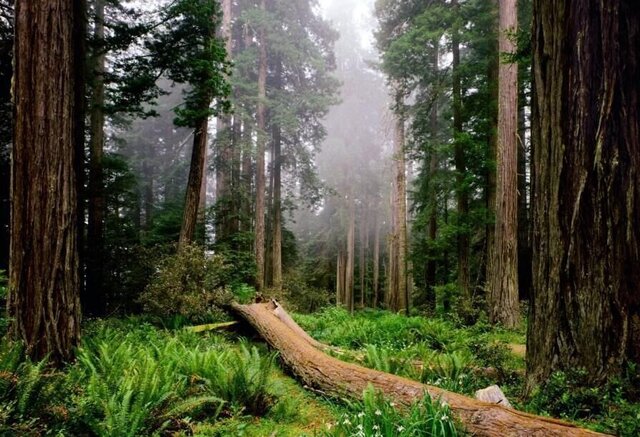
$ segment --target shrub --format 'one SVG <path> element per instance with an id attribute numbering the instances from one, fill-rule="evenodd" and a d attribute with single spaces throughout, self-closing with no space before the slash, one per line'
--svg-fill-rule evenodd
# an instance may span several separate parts
<path id="1" fill-rule="evenodd" d="M 362 402 L 349 405 L 349 413 L 343 414 L 335 424 L 328 425 L 329 429 L 323 434 L 328 437 L 417 437 L 421 436 L 442 437 L 457 436 L 458 432 L 452 418 L 450 408 L 437 400 L 433 400 L 427 395 L 420 401 L 415 403 L 404 412 L 395 408 L 395 404 L 386 400 L 382 394 L 369 387 L 364 393 Z"/>
<path id="2" fill-rule="evenodd" d="M 204 323 L 221 319 L 223 314 L 217 305 L 228 299 L 224 280 L 228 268 L 220 256 L 206 256 L 201 248 L 195 245 L 185 247 L 176 254 L 167 257 L 161 261 L 157 273 L 145 290 L 140 298 L 146 312 L 154 316 L 164 319 L 180 317 L 195 323 Z"/>

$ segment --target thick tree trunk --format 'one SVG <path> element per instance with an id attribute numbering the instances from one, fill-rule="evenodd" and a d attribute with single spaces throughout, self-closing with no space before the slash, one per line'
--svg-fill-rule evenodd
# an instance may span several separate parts
<path id="1" fill-rule="evenodd" d="M 232 304 L 234 311 L 243 319 L 253 326 L 269 345 L 278 351 L 283 362 L 302 383 L 332 397 L 360 399 L 364 390 L 371 385 L 396 402 L 407 405 L 420 400 L 426 393 L 432 398 L 448 404 L 455 415 L 472 435 L 488 437 L 520 436 L 561 437 L 596 436 L 601 434 L 581 429 L 569 424 L 549 418 L 531 415 L 497 405 L 483 402 L 408 379 L 341 361 L 322 352 L 323 346 L 310 337 L 289 318 L 281 307 L 272 302 L 264 304 L 244 305 Z"/>
<path id="2" fill-rule="evenodd" d="M 485 205 L 491 220 L 488 221 L 485 227 L 486 238 L 485 267 L 483 282 L 486 284 L 485 288 L 488 289 L 490 275 L 493 270 L 492 266 L 494 249 L 495 217 L 496 209 L 496 164 L 498 136 L 498 116 L 500 55 L 499 46 L 500 31 L 499 14 L 499 0 L 491 0 L 492 12 L 495 12 L 495 18 L 492 22 L 492 32 L 495 32 L 495 39 L 492 39 L 491 45 L 493 52 L 489 61 L 487 76 L 490 95 L 490 115 L 491 131 L 488 140 L 488 158 L 486 175 L 485 198 L 486 202 Z"/>
<path id="3" fill-rule="evenodd" d="M 273 287 L 278 290 L 282 288 L 282 198 L 282 179 L 281 175 L 282 167 L 282 135 L 281 128 L 278 124 L 274 123 L 273 130 L 273 223 L 272 268 L 272 275 Z M 277 91 L 282 88 L 282 75 L 283 71 L 281 61 L 277 58 L 275 70 L 275 81 L 274 85 Z"/>
<path id="4" fill-rule="evenodd" d="M 91 102 L 90 123 L 90 150 L 89 173 L 88 226 L 87 244 L 88 248 L 86 256 L 87 266 L 87 282 L 83 302 L 84 310 L 91 315 L 103 315 L 105 310 L 105 299 L 103 287 L 104 239 L 104 226 L 105 210 L 103 154 L 104 148 L 104 126 L 105 122 L 104 105 L 105 101 L 104 86 L 105 60 L 104 33 L 105 3 L 101 0 L 97 0 L 94 6 L 95 21 L 94 26 L 94 38 L 97 52 L 93 57 L 93 86 Z"/>
<path id="5" fill-rule="evenodd" d="M 615 0 L 600 2 L 581 0 L 569 2 L 535 0 L 534 4 L 533 67 L 534 79 L 534 181 L 533 204 L 534 292 L 532 297 L 527 349 L 527 366 L 529 389 L 543 381 L 554 370 L 584 368 L 595 383 L 617 373 L 628 359 L 640 361 L 640 249 L 640 103 L 640 51 L 640 10 L 633 0 Z"/>
<path id="6" fill-rule="evenodd" d="M 195 236 L 200 199 L 201 189 L 205 171 L 205 163 L 208 145 L 208 118 L 204 118 L 199 121 L 194 133 L 193 147 L 187 189 L 186 194 L 182 225 L 179 240 L 179 250 L 187 245 L 193 243 Z M 207 108 L 209 106 L 207 101 Z"/>
<path id="7" fill-rule="evenodd" d="M 57 363 L 70 360 L 79 340 L 80 324 L 78 235 L 78 153 L 80 149 L 76 132 L 82 109 L 78 75 L 83 69 L 75 37 L 84 23 L 83 6 L 81 1 L 52 0 L 48 2 L 15 2 L 16 23 L 14 89 L 14 139 L 11 188 L 12 196 L 10 280 L 8 304 L 12 335 L 23 341 L 30 356 L 37 360 L 48 357 Z"/>
<path id="8" fill-rule="evenodd" d="M 499 68 L 498 142 L 497 157 L 497 176 L 495 214 L 495 227 L 488 280 L 488 299 L 489 319 L 491 323 L 498 323 L 510 328 L 515 328 L 519 323 L 518 252 L 517 211 L 518 200 L 517 171 L 517 155 L 518 78 L 518 65 L 502 61 Z M 517 0 L 500 0 L 500 19 L 499 50 L 500 54 L 516 52 L 515 44 L 510 35 L 515 34 L 517 27 Z"/>
<path id="9" fill-rule="evenodd" d="M 456 15 L 452 32 L 452 52 L 453 56 L 452 73 L 453 113 L 454 143 L 454 158 L 457 176 L 457 186 L 456 190 L 459 233 L 458 238 L 457 262 L 458 274 L 458 287 L 465 301 L 470 300 L 470 271 L 469 262 L 470 250 L 469 233 L 466 228 L 469 210 L 469 194 L 465 182 L 467 169 L 464 146 L 459 137 L 462 133 L 462 95 L 460 65 L 460 24 L 461 20 L 458 0 L 451 0 Z"/>
<path id="10" fill-rule="evenodd" d="M 259 57 L 258 92 L 257 115 L 257 147 L 256 170 L 256 194 L 255 217 L 255 239 L 256 275 L 256 287 L 258 291 L 264 290 L 265 280 L 265 193 L 266 185 L 265 170 L 266 126 L 266 90 L 267 68 L 267 44 L 264 29 L 259 29 Z M 266 11 L 266 0 L 261 0 L 260 7 L 262 11 Z"/>

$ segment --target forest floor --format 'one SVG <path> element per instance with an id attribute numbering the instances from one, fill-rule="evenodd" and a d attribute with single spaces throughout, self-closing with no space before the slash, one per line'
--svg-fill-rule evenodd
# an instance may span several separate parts
<path id="1" fill-rule="evenodd" d="M 0 435 L 138 436 L 151 435 L 191 436 L 310 437 L 441 435 L 456 435 L 455 424 L 445 413 L 427 405 L 407 419 L 401 418 L 390 404 L 371 395 L 364 403 L 329 399 L 304 387 L 281 370 L 276 354 L 257 338 L 246 339 L 234 332 L 209 331 L 196 333 L 183 329 L 163 329 L 140 318 L 93 321 L 87 323 L 77 362 L 62 372 L 51 372 L 41 364 L 22 361 L 19 348 L 4 341 L 0 343 Z M 342 309 L 330 308 L 311 315 L 293 315 L 297 322 L 314 338 L 342 350 L 338 358 L 471 396 L 479 389 L 498 383 L 515 408 L 577 422 L 592 429 L 628 436 L 640 435 L 640 404 L 630 401 L 633 381 L 624 378 L 601 389 L 583 388 L 580 372 L 554 375 L 546 386 L 529 399 L 522 398 L 525 346 L 525 328 L 506 330 L 479 323 L 469 327 L 445 318 L 405 317 L 381 311 L 361 311 L 351 315 Z M 433 434 L 409 434 L 411 427 L 424 427 L 424 423 L 438 423 L 441 428 Z M 387 426 L 387 432 L 362 433 L 363 425 L 377 431 Z"/>

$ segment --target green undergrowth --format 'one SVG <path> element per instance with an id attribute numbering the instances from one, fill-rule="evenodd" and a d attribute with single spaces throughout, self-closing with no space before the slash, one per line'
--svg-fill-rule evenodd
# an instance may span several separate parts
<path id="1" fill-rule="evenodd" d="M 510 331 L 479 324 L 469 327 L 461 326 L 452 321 L 440 318 L 408 317 L 384 311 L 367 310 L 350 314 L 341 308 L 329 308 L 312 315 L 295 315 L 296 319 L 315 339 L 349 351 L 340 358 L 358 362 L 368 367 L 418 380 L 425 383 L 461 393 L 470 394 L 491 384 L 519 385 L 524 364 L 523 358 L 512 353 L 511 344 L 524 344 L 523 330 Z"/>
<path id="2" fill-rule="evenodd" d="M 628 437 L 640 435 L 640 372 L 637 366 L 629 365 L 623 374 L 600 387 L 591 387 L 585 372 L 578 369 L 568 372 L 556 372 L 528 398 L 524 398 L 524 359 L 525 327 L 515 330 L 492 327 L 485 323 L 468 326 L 443 318 L 407 317 L 383 311 L 366 310 L 350 314 L 342 308 L 328 308 L 318 313 L 310 315 L 295 315 L 295 319 L 311 335 L 320 341 L 343 349 L 336 356 L 368 367 L 403 376 L 452 391 L 472 396 L 476 390 L 495 384 L 499 385 L 516 408 L 527 412 L 564 419 L 594 430 Z M 357 435 L 357 429 L 351 431 L 329 435 Z"/>
<path id="3" fill-rule="evenodd" d="M 45 361 L 34 363 L 26 359 L 20 345 L 3 339 L 0 343 L 0 436 L 29 435 L 110 436 L 193 435 L 243 435 L 240 431 L 246 428 L 249 436 L 273 435 L 273 429 L 291 428 L 291 435 L 300 435 L 307 427 L 311 430 L 322 425 L 318 420 L 330 421 L 330 410 L 279 370 L 276 363 L 277 355 L 262 346 L 214 334 L 194 334 L 183 330 L 175 331 L 162 330 L 136 319 L 93 322 L 86 327 L 82 345 L 77 352 L 77 361 L 62 371 L 56 371 L 48 367 Z M 235 426 L 238 431 L 227 431 Z"/>
<path id="4" fill-rule="evenodd" d="M 427 395 L 409 407 L 402 410 L 391 401 L 385 398 L 382 393 L 376 391 L 370 386 L 363 394 L 363 401 L 347 403 L 348 410 L 339 416 L 336 422 L 327 424 L 327 428 L 321 435 L 325 437 L 448 437 L 455 437 L 464 433 L 459 430 L 459 425 L 454 421 L 449 406 L 437 399 L 433 400 Z"/>

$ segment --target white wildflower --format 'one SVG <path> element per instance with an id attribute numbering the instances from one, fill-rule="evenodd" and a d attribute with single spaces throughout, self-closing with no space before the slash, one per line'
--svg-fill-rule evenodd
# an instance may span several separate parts
<path id="1" fill-rule="evenodd" d="M 345 418 L 343 422 L 344 425 L 351 425 L 351 423 L 349 419 L 347 418 Z"/>
<path id="2" fill-rule="evenodd" d="M 365 413 L 363 412 L 359 412 L 361 413 L 358 413 L 357 417 L 360 418 L 364 417 L 365 415 Z"/>
<path id="3" fill-rule="evenodd" d="M 382 414 L 382 412 L 378 409 L 377 409 L 374 414 L 378 416 L 381 416 Z"/>
<path id="4" fill-rule="evenodd" d="M 405 427 L 401 425 L 397 427 L 397 431 L 400 432 L 404 431 L 405 429 Z"/>
<path id="5" fill-rule="evenodd" d="M 360 423 L 357 427 L 358 430 L 363 430 L 363 425 L 361 424 Z"/>
<path id="6" fill-rule="evenodd" d="M 393 402 L 391 402 L 390 405 L 391 407 L 395 407 L 397 405 Z"/>
<path id="7" fill-rule="evenodd" d="M 449 419 L 447 415 L 445 414 L 444 414 L 441 419 L 444 421 L 448 420 Z"/>

